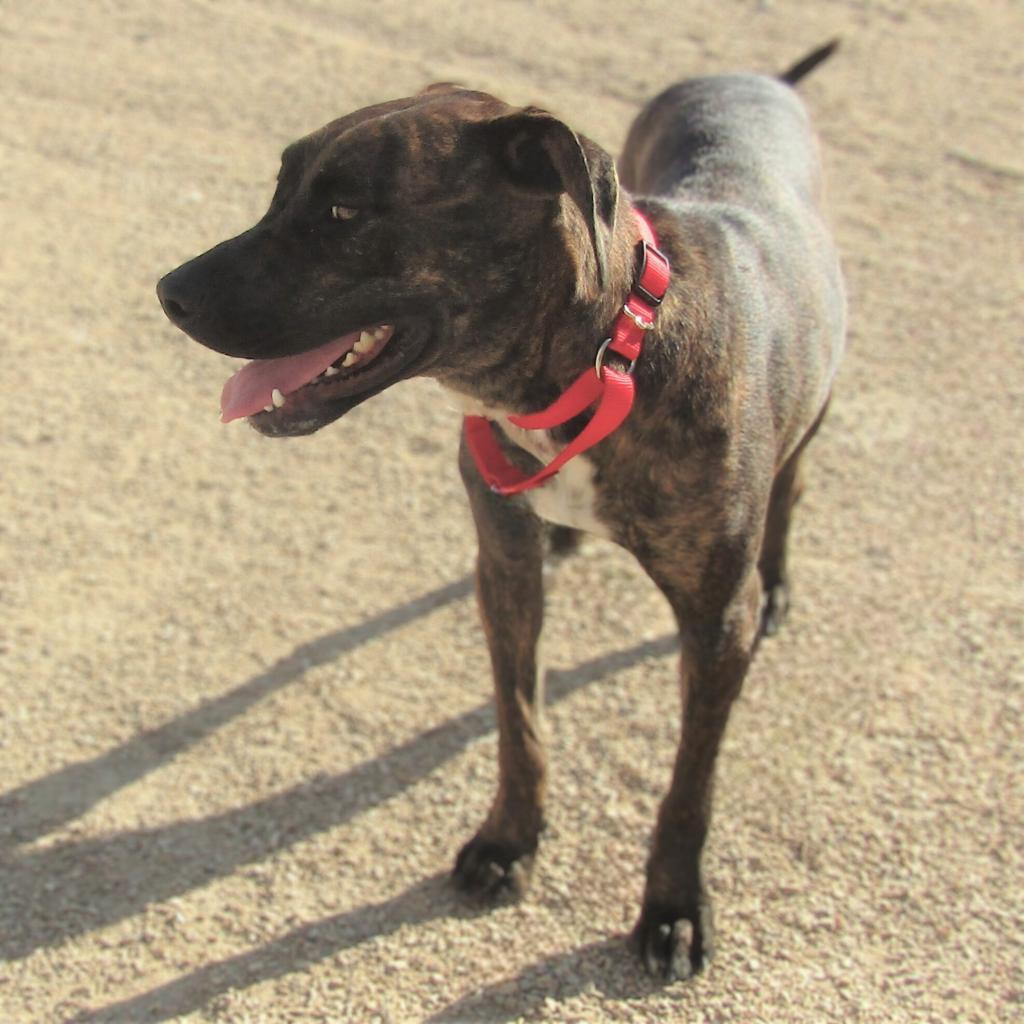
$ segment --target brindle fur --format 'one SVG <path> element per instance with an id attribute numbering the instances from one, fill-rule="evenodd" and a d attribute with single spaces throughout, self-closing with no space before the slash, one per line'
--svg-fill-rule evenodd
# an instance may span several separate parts
<path id="1" fill-rule="evenodd" d="M 251 418 L 256 428 L 273 435 L 308 433 L 404 376 L 425 375 L 487 407 L 520 412 L 541 410 L 587 366 L 631 287 L 636 237 L 630 203 L 646 212 L 673 267 L 673 279 L 636 371 L 636 406 L 619 431 L 583 456 L 592 467 L 595 513 L 616 542 L 631 551 L 671 603 L 681 640 L 682 734 L 671 784 L 658 816 L 635 941 L 648 970 L 668 978 L 689 976 L 712 952 L 711 913 L 699 862 L 709 823 L 714 764 L 730 710 L 762 633 L 776 630 L 787 606 L 786 541 L 802 451 L 822 420 L 843 343 L 845 306 L 838 262 L 820 211 L 822 187 L 816 144 L 805 112 L 790 85 L 831 52 L 826 46 L 782 76 L 729 75 L 687 80 L 654 99 L 635 121 L 621 159 L 622 189 L 610 156 L 549 114 L 448 85 L 346 116 L 288 148 L 272 207 L 255 227 L 179 268 L 160 282 L 159 293 L 167 315 L 202 343 L 231 355 L 266 358 L 308 349 L 351 330 L 383 321 L 397 324 L 393 365 L 353 387 L 296 398 L 283 409 Z M 545 778 L 536 647 L 543 622 L 543 559 L 574 547 L 573 531 L 540 521 L 526 496 L 505 499 L 487 490 L 463 444 L 459 460 L 479 536 L 478 597 L 495 677 L 499 733 L 499 789 L 485 823 L 458 856 L 454 877 L 465 888 L 491 896 L 526 886 L 542 828 Z M 325 216 L 334 201 L 360 206 L 363 215 L 340 226 Z M 505 437 L 508 455 L 528 471 L 539 464 Z M 553 432 L 563 442 L 581 424 Z"/>

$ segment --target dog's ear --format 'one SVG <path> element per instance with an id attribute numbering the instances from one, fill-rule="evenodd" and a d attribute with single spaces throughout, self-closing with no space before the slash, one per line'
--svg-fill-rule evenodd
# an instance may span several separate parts
<path id="1" fill-rule="evenodd" d="M 539 108 L 526 108 L 511 114 L 502 116 L 486 123 L 485 127 L 507 174 L 516 185 L 532 192 L 548 195 L 566 194 L 581 215 L 594 262 L 590 268 L 580 267 L 580 274 L 595 275 L 598 290 L 603 286 L 607 277 L 607 244 L 613 231 L 618 195 L 618 179 L 613 159 L 598 146 L 573 132 L 564 122 Z"/>

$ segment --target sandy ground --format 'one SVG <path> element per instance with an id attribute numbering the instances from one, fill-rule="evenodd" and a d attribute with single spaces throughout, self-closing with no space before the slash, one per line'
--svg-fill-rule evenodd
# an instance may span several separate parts
<path id="1" fill-rule="evenodd" d="M 647 1 L 640 25 L 611 0 L 365 5 L 309 0 L 67 3 L 7 0 L 0 5 L 0 361 L 5 409 L 0 437 L 0 1021 L 605 1021 L 779 1022 L 1020 1021 L 1024 1015 L 1024 777 L 1021 772 L 1024 368 L 1021 319 L 1024 161 L 1020 123 L 1024 15 L 1019 4 L 834 0 L 817 4 Z M 472 535 L 453 459 L 459 418 L 428 381 L 400 386 L 313 438 L 280 443 L 217 422 L 217 396 L 231 363 L 180 337 L 161 316 L 152 288 L 161 272 L 252 222 L 267 203 L 281 146 L 341 112 L 451 78 L 554 109 L 614 151 L 640 102 L 676 77 L 719 69 L 776 70 L 836 33 L 844 50 L 803 89 L 824 138 L 835 219 L 851 287 L 852 339 L 831 416 L 812 450 L 810 483 L 794 536 L 795 609 L 786 631 L 764 647 L 729 727 L 706 870 L 718 905 L 719 958 L 696 983 L 662 988 L 639 973 L 622 940 L 637 911 L 647 837 L 673 755 L 677 714 L 670 618 L 660 598 L 626 556 L 596 541 L 559 572 L 546 628 L 553 765 L 550 829 L 529 898 L 489 914 L 465 907 L 446 885 L 452 854 L 477 825 L 492 795 L 495 741 L 487 664 L 470 591 Z"/>

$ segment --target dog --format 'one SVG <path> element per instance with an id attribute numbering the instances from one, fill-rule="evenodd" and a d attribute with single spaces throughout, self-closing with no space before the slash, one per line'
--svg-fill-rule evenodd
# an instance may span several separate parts
<path id="1" fill-rule="evenodd" d="M 683 80 L 651 101 L 633 123 L 618 168 L 607 152 L 551 114 L 447 83 L 351 113 L 286 147 L 270 209 L 254 227 L 182 265 L 158 282 L 159 301 L 173 323 L 209 349 L 250 360 L 223 388 L 222 419 L 244 418 L 268 437 L 308 435 L 401 379 L 427 375 L 458 396 L 468 412 L 459 461 L 478 533 L 477 596 L 493 667 L 499 734 L 499 782 L 491 811 L 457 858 L 453 875 L 460 886 L 489 898 L 526 888 L 543 825 L 545 759 L 538 717 L 542 696 L 535 651 L 543 619 L 543 566 L 547 554 L 571 550 L 582 531 L 604 536 L 630 551 L 666 597 L 679 623 L 683 709 L 680 746 L 651 844 L 634 943 L 648 971 L 669 980 L 693 975 L 712 953 L 712 913 L 701 870 L 717 751 L 760 636 L 776 631 L 788 606 L 786 544 L 792 509 L 800 493 L 800 458 L 825 415 L 844 344 L 846 305 L 838 256 L 824 219 L 818 143 L 793 85 L 835 50 L 833 41 L 777 77 L 734 73 Z"/>

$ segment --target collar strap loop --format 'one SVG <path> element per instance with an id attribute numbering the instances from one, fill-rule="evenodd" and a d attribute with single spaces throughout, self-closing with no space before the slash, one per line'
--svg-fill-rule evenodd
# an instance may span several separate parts
<path id="1" fill-rule="evenodd" d="M 595 359 L 595 372 L 598 379 L 601 380 L 604 367 L 604 361 L 605 355 L 613 339 L 609 336 L 601 345 L 598 349 Z M 636 360 L 632 359 L 625 372 L 629 375 L 632 375 L 636 366 Z"/>
<path id="2" fill-rule="evenodd" d="M 495 435 L 492 421 L 482 416 L 465 416 L 464 431 L 467 444 L 482 477 L 492 491 L 507 496 L 537 487 L 554 475 L 570 459 L 598 443 L 619 427 L 631 410 L 635 397 L 634 368 L 641 354 L 646 333 L 654 328 L 657 312 L 668 286 L 670 275 L 670 263 L 659 249 L 653 229 L 645 216 L 634 209 L 633 214 L 640 232 L 638 269 L 631 291 L 613 325 L 610 336 L 599 346 L 595 361 L 596 374 L 587 370 L 547 408 L 536 413 L 508 416 L 509 421 L 517 427 L 532 430 L 545 430 L 562 425 L 597 403 L 593 416 L 583 429 L 552 461 L 531 477 L 527 477 L 508 462 Z M 603 364 L 608 348 L 630 362 L 629 368 L 624 372 Z"/>

